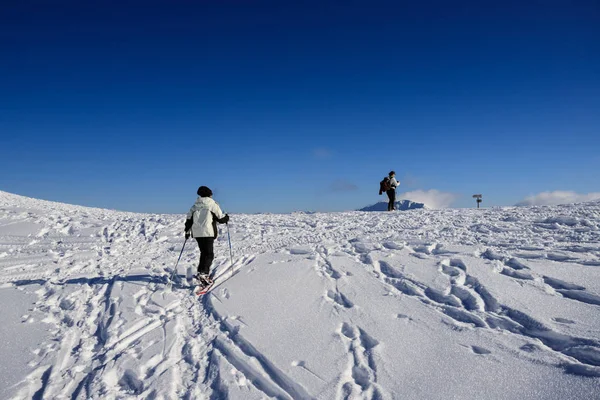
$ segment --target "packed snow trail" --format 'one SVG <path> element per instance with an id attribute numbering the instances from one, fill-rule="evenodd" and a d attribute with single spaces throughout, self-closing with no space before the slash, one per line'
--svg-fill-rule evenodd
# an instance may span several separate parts
<path id="1" fill-rule="evenodd" d="M 46 202 L 0 192 L 0 305 L 4 319 L 0 337 L 3 342 L 0 398 L 31 399 L 173 399 L 184 398 L 279 399 L 514 398 L 531 399 L 600 398 L 600 203 L 551 207 L 474 210 L 418 210 L 399 213 L 349 213 L 234 216 L 230 223 L 234 254 L 232 265 L 226 233 L 216 241 L 215 285 L 209 294 L 198 298 L 185 283 L 185 269 L 197 265 L 198 250 L 193 246 L 186 247 L 173 285 L 168 280 L 183 244 L 183 216 L 135 214 Z"/>

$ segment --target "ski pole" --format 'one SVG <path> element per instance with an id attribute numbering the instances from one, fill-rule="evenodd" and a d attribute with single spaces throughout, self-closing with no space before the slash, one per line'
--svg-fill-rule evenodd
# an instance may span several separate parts
<path id="1" fill-rule="evenodd" d="M 168 283 L 172 284 L 174 276 L 176 275 L 178 264 L 181 258 L 187 242 L 188 238 L 186 237 L 181 251 L 177 261 L 174 269 L 170 277 L 170 282 Z"/>
<path id="2" fill-rule="evenodd" d="M 231 263 L 233 266 L 233 260 L 232 247 L 230 233 L 228 224 L 227 222 L 227 227 L 228 239 L 230 251 Z"/>

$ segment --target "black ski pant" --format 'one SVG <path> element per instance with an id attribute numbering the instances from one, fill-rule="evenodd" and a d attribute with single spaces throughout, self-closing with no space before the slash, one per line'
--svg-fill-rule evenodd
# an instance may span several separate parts
<path id="1" fill-rule="evenodd" d="M 198 273 L 203 274 L 210 274 L 210 267 L 214 259 L 214 242 L 215 238 L 211 237 L 197 237 L 196 240 L 198 244 L 200 252 L 200 258 L 198 268 Z"/>
<path id="2" fill-rule="evenodd" d="M 395 201 L 396 193 L 395 189 L 391 189 L 386 192 L 389 199 L 388 207 L 388 211 L 393 211 L 395 208 Z"/>

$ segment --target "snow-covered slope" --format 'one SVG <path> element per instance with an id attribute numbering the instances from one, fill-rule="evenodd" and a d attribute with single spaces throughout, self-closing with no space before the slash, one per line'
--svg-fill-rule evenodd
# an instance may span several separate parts
<path id="1" fill-rule="evenodd" d="M 130 399 L 227 398 L 235 399 L 290 398 L 346 399 L 600 399 L 600 203 L 567 206 L 481 210 L 416 210 L 410 213 L 370 214 L 358 212 L 323 214 L 265 215 L 233 215 L 230 225 L 234 253 L 232 266 L 225 234 L 216 243 L 217 288 L 198 301 L 180 278 L 170 287 L 168 277 L 182 248 L 183 216 L 132 214 L 39 201 L 0 192 L 0 341 L 0 398 Z M 197 248 L 187 243 L 178 273 L 197 263 Z"/>
<path id="2" fill-rule="evenodd" d="M 403 211 L 415 209 L 420 209 L 427 208 L 424 203 L 419 203 L 408 200 L 400 200 L 395 202 L 395 209 L 398 210 Z M 388 202 L 383 201 L 363 208 L 357 211 L 387 211 L 388 207 Z"/>

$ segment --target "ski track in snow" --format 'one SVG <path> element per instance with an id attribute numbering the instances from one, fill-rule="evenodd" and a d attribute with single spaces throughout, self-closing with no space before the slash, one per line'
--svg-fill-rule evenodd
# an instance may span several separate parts
<path id="1" fill-rule="evenodd" d="M 45 323 L 52 337 L 26 355 L 30 373 L 14 386 L 14 398 L 33 399 L 136 398 L 152 399 L 175 398 L 382 399 L 395 398 L 389 375 L 400 381 L 376 326 L 369 325 L 364 314 L 366 293 L 359 297 L 360 287 L 374 287 L 373 303 L 384 293 L 402 305 L 408 304 L 440 317 L 423 322 L 407 313 L 391 313 L 387 324 L 422 324 L 455 333 L 475 332 L 499 343 L 509 339 L 525 344 L 513 350 L 508 343 L 495 348 L 468 343 L 460 344 L 475 357 L 493 357 L 501 350 L 535 365 L 546 364 L 584 383 L 600 379 L 600 327 L 584 328 L 584 321 L 600 311 L 600 286 L 581 278 L 572 283 L 565 269 L 574 268 L 597 279 L 600 271 L 600 203 L 570 206 L 473 210 L 419 210 L 401 213 L 348 213 L 233 216 L 230 226 L 235 255 L 232 265 L 225 236 L 216 241 L 215 286 L 210 293 L 197 299 L 185 281 L 185 268 L 197 265 L 196 245 L 186 247 L 173 285 L 168 280 L 182 245 L 183 216 L 126 213 L 35 200 L 0 192 L 0 290 L 21 290 L 36 293 L 38 300 L 19 323 Z M 251 332 L 268 334 L 270 321 L 265 320 L 262 329 L 251 316 L 228 314 L 229 305 L 244 287 L 243 282 L 266 268 L 283 268 L 298 261 L 313 264 L 313 278 L 323 289 L 313 308 L 337 324 L 329 339 L 339 356 L 329 362 L 340 367 L 334 373 L 316 365 L 317 358 L 290 358 L 271 352 Z M 536 307 L 502 294 L 501 286 L 561 305 L 563 311 L 574 307 L 578 312 L 555 315 L 536 314 Z"/>

